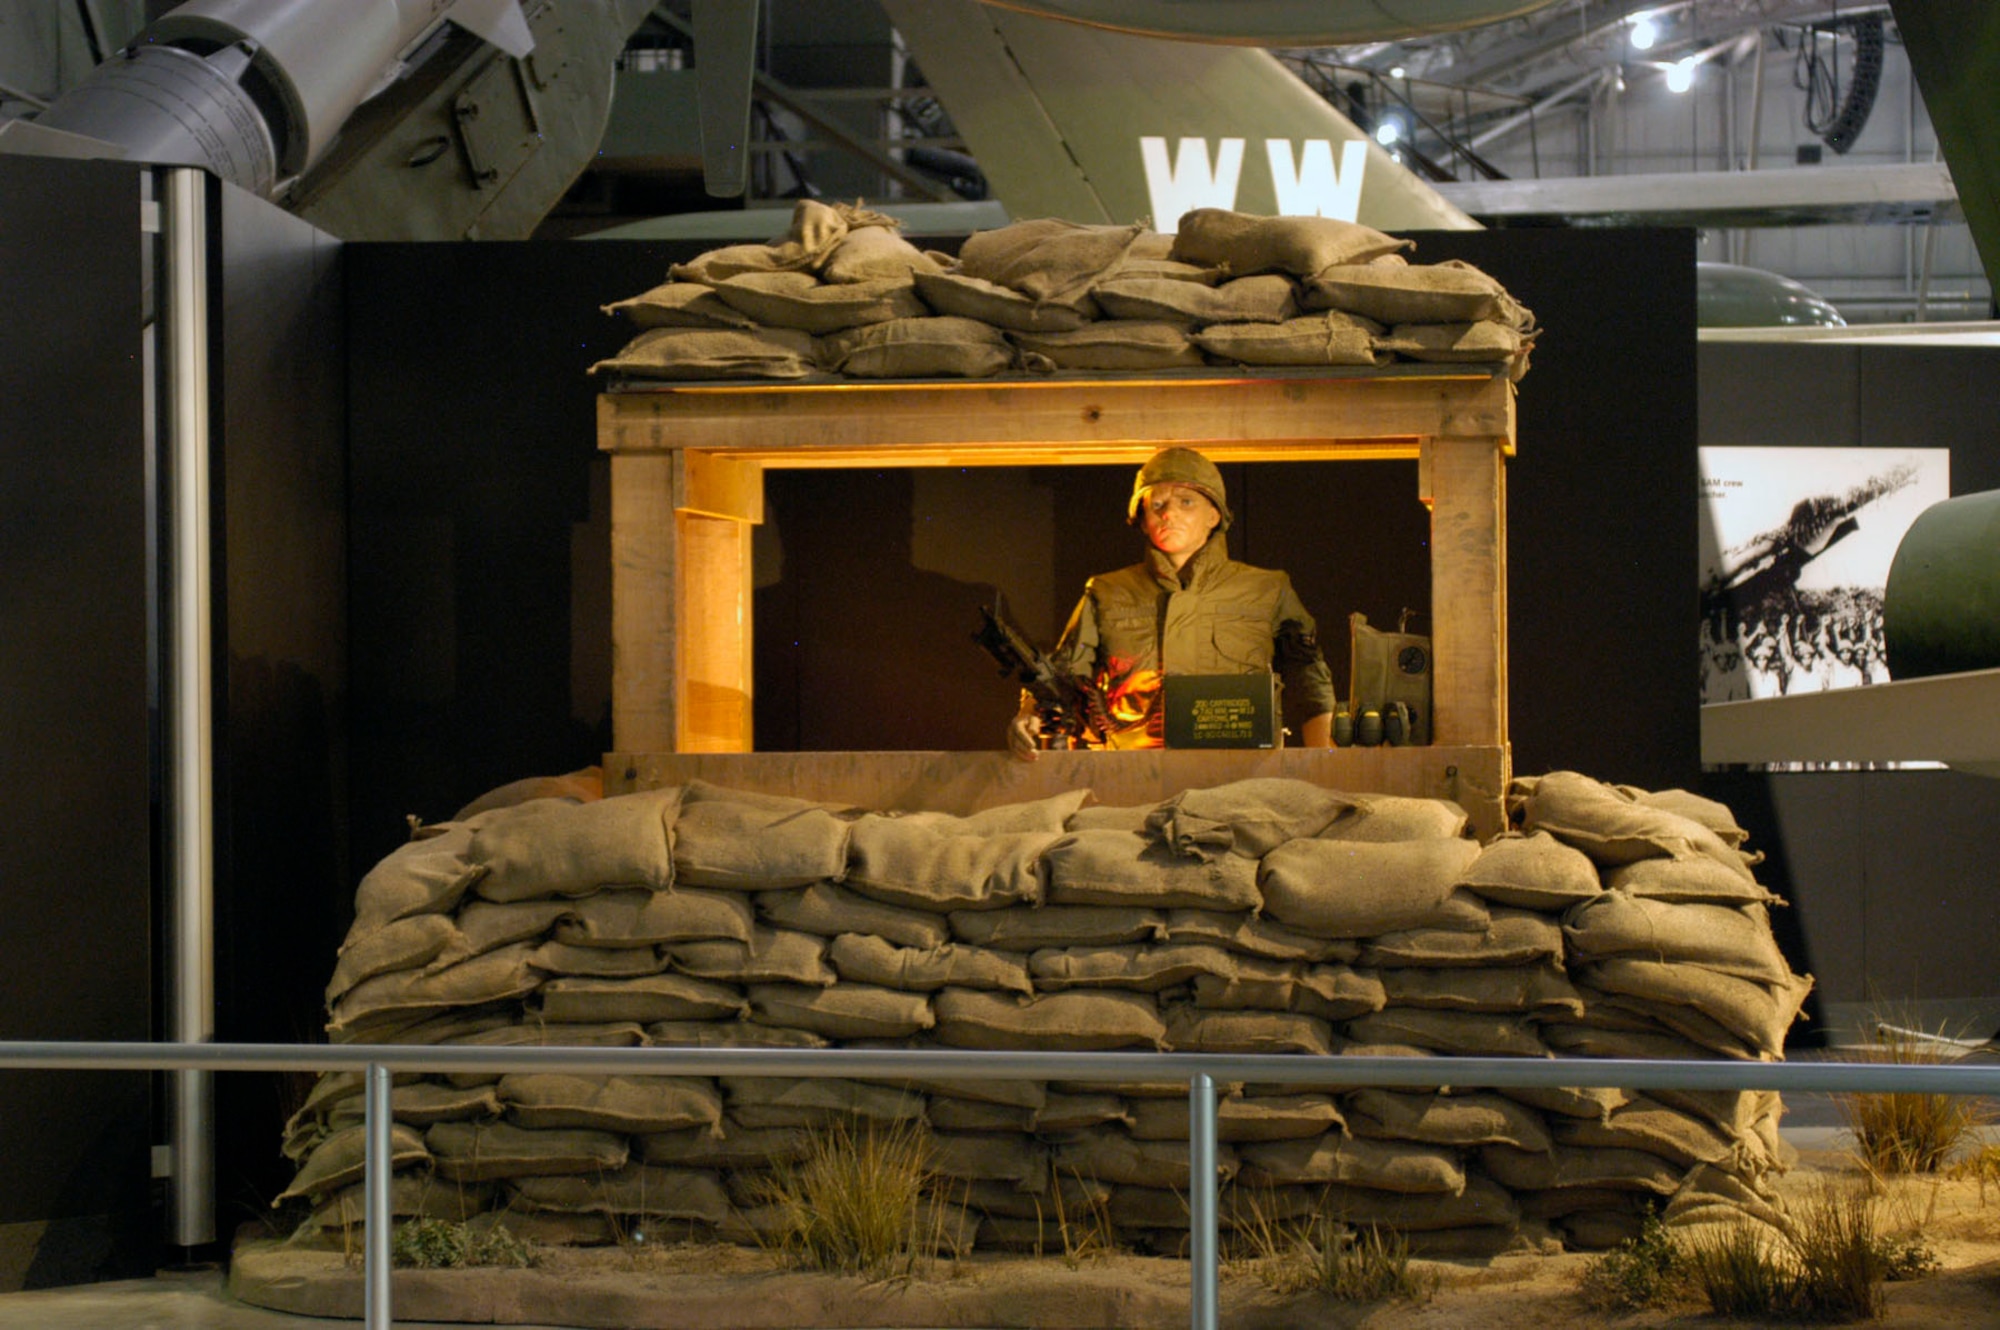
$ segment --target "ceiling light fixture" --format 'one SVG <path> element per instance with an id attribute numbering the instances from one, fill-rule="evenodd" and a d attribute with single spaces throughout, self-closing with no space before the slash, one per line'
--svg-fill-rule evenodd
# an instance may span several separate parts
<path id="1" fill-rule="evenodd" d="M 1630 36 L 1630 43 L 1634 49 L 1642 51 L 1651 49 L 1656 43 L 1658 35 L 1658 26 L 1651 17 L 1642 15 L 1633 20 Z"/>
<path id="2" fill-rule="evenodd" d="M 1694 57 L 1687 57 L 1667 67 L 1665 78 L 1667 88 L 1674 93 L 1685 93 L 1692 87 L 1697 61 Z"/>

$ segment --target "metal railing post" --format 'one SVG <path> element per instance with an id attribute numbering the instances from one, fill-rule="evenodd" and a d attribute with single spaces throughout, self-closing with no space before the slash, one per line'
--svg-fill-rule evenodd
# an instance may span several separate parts
<path id="1" fill-rule="evenodd" d="M 373 1061 L 364 1071 L 365 1118 L 364 1201 L 365 1218 L 364 1255 L 364 1324 L 367 1330 L 390 1330 L 392 1324 L 391 1205 L 392 1132 L 391 1073 L 386 1065 Z"/>
<path id="2" fill-rule="evenodd" d="M 1219 1324 L 1218 1197 L 1215 1082 L 1211 1076 L 1203 1071 L 1190 1077 L 1190 1206 L 1191 1324 L 1194 1330 L 1216 1330 Z"/>

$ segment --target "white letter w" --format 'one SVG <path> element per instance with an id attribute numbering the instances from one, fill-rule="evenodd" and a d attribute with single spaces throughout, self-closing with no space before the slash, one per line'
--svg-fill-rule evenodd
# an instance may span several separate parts
<path id="1" fill-rule="evenodd" d="M 1329 142 L 1323 139 L 1304 140 L 1295 172 L 1289 139 L 1266 139 L 1266 146 L 1279 216 L 1321 216 L 1348 221 L 1357 221 L 1367 148 L 1365 139 L 1344 140 L 1340 168 L 1336 174 Z"/>
<path id="2" fill-rule="evenodd" d="M 1206 138 L 1181 137 L 1173 164 L 1169 167 L 1165 137 L 1147 136 L 1140 139 L 1143 166 L 1151 202 L 1154 230 L 1163 234 L 1176 232 L 1182 214 L 1199 207 L 1234 208 L 1246 142 L 1240 138 L 1221 138 L 1215 168 L 1211 174 Z"/>

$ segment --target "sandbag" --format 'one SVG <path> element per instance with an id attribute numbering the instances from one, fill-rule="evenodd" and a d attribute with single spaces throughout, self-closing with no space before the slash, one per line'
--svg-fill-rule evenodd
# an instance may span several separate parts
<path id="1" fill-rule="evenodd" d="M 340 1190 L 361 1179 L 364 1171 L 367 1141 L 364 1126 L 358 1125 L 328 1135 L 305 1159 L 290 1185 L 273 1202 L 274 1207 L 294 1197 L 320 1197 Z M 391 1123 L 389 1167 L 394 1170 L 413 1168 L 430 1161 L 433 1156 L 424 1138 L 406 1126 Z"/>
<path id="2" fill-rule="evenodd" d="M 1306 1014 L 1253 1011 L 1216 1011 L 1176 1006 L 1165 1011 L 1166 1041 L 1174 1051 L 1255 1054 L 1297 1053 L 1326 1056 L 1335 1052 L 1334 1038 L 1327 1020 Z"/>
<path id="3" fill-rule="evenodd" d="M 1731 848 L 1703 824 L 1655 806 L 1641 804 L 1613 786 L 1571 771 L 1545 774 L 1533 783 L 1521 805 L 1524 831 L 1545 830 L 1582 851 L 1603 868 L 1654 858 L 1686 859 L 1706 857 L 1748 880 L 1752 875 L 1740 852 Z"/>
<path id="4" fill-rule="evenodd" d="M 1263 858 L 1259 878 L 1266 913 L 1281 923 L 1326 937 L 1363 937 L 1412 928 L 1453 928 L 1482 933 L 1490 926 L 1490 915 L 1478 898 L 1455 888 L 1457 879 L 1479 852 L 1477 843 L 1467 840 L 1434 840 L 1385 843 L 1299 839 L 1277 847 Z"/>
<path id="5" fill-rule="evenodd" d="M 575 946 L 640 947 L 718 939 L 747 943 L 755 927 L 749 902 L 733 893 L 682 888 L 670 891 L 611 889 L 595 893 L 571 904 L 556 922 L 555 940 Z"/>
<path id="6" fill-rule="evenodd" d="M 1051 905 L 1033 910 L 954 912 L 950 917 L 951 930 L 959 939 L 976 945 L 1008 952 L 1030 952 L 1047 947 L 1103 945 L 1162 940 L 1167 936 L 1165 916 L 1158 910 L 1123 906 L 1073 906 Z"/>
<path id="7" fill-rule="evenodd" d="M 452 912 L 471 886 L 488 870 L 465 856 L 476 828 L 460 824 L 432 829 L 436 834 L 405 843 L 378 862 L 362 879 L 356 891 L 354 931 L 366 933 L 403 918 L 422 913 L 444 914 Z"/>
<path id="8" fill-rule="evenodd" d="M 1044 895 L 1041 856 L 1059 838 L 1060 833 L 1034 832 L 981 836 L 956 835 L 899 818 L 865 815 L 850 825 L 844 883 L 851 891 L 893 905 L 942 913 L 973 909 L 997 909 L 1020 904 L 1039 904 Z"/>
<path id="9" fill-rule="evenodd" d="M 1230 853 L 1206 860 L 1185 858 L 1141 834 L 1110 830 L 1069 832 L 1049 845 L 1044 856 L 1047 878 L 1046 897 L 1050 904 L 1253 911 L 1263 902 L 1257 883 L 1257 860 Z"/>
<path id="10" fill-rule="evenodd" d="M 1519 356 L 1524 348 L 1522 334 L 1495 318 L 1466 323 L 1399 324 L 1375 341 L 1375 349 L 1420 362 L 1443 363 L 1502 363 Z"/>
<path id="11" fill-rule="evenodd" d="M 826 987 L 836 982 L 836 972 L 827 964 L 828 941 L 812 933 L 756 927 L 749 941 L 721 940 L 669 944 L 664 950 L 675 970 L 692 977 L 731 983 L 786 983 Z"/>
<path id="12" fill-rule="evenodd" d="M 510 1180 L 509 1190 L 515 1203 L 526 1209 L 642 1216 L 651 1221 L 670 1220 L 720 1224 L 728 1218 L 732 1207 L 713 1174 L 702 1171 L 633 1163 L 600 1176 L 525 1176 Z"/>
<path id="13" fill-rule="evenodd" d="M 551 975 L 608 978 L 634 977 L 658 973 L 667 968 L 667 959 L 655 947 L 589 947 L 554 941 L 547 941 L 538 944 L 529 954 L 529 963 L 535 969 Z M 721 944 L 740 948 L 742 943 Z"/>
<path id="14" fill-rule="evenodd" d="M 1388 326 L 1428 323 L 1463 323 L 1502 317 L 1506 292 L 1500 283 L 1471 265 L 1454 260 L 1431 265 L 1405 265 L 1347 261 L 1304 276 L 1299 299 L 1306 309 L 1335 309 L 1366 317 Z"/>
<path id="15" fill-rule="evenodd" d="M 1350 1093 L 1345 1104 L 1349 1131 L 1359 1136 L 1401 1139 L 1442 1146 L 1463 1147 L 1502 1142 L 1530 1152 L 1548 1149 L 1553 1141 L 1540 1115 L 1515 1101 L 1493 1093 L 1396 1092 L 1365 1087 Z"/>
<path id="16" fill-rule="evenodd" d="M 1581 960 L 1597 960 L 1621 956 L 1670 962 L 1683 962 L 1766 983 L 1781 983 L 1792 973 L 1773 936 L 1764 907 L 1671 902 L 1635 896 L 1614 888 L 1571 912 L 1562 928 L 1572 953 Z"/>
<path id="17" fill-rule="evenodd" d="M 741 988 L 676 974 L 663 973 L 631 978 L 568 977 L 549 980 L 536 995 L 537 1008 L 542 1019 L 551 1022 L 631 1022 L 643 1025 L 657 1021 L 735 1019 L 745 1014 L 746 1006 Z"/>
<path id="18" fill-rule="evenodd" d="M 1199 367 L 1207 362 L 1183 325 L 1155 320 L 1102 320 L 1065 332 L 1008 332 L 1008 338 L 1022 353 L 1024 367 L 1045 369 L 1138 370 Z"/>
<path id="19" fill-rule="evenodd" d="M 1544 830 L 1529 834 L 1507 833 L 1488 843 L 1460 877 L 1460 885 L 1492 903 L 1532 910 L 1559 911 L 1597 895 L 1605 888 L 1595 866 L 1583 852 L 1563 843 Z"/>
<path id="20" fill-rule="evenodd" d="M 1297 314 L 1291 279 L 1275 274 L 1243 277 L 1214 285 L 1123 270 L 1092 287 L 1092 295 L 1106 315 L 1114 319 L 1161 320 L 1200 326 L 1211 324 L 1279 323 Z"/>
<path id="21" fill-rule="evenodd" d="M 334 973 L 324 993 L 329 1004 L 359 983 L 382 973 L 419 968 L 439 956 L 457 936 L 457 929 L 449 918 L 435 914 L 411 915 L 371 930 L 351 929 L 338 950 Z"/>
<path id="22" fill-rule="evenodd" d="M 1187 1187 L 1190 1177 L 1188 1141 L 1141 1141 L 1118 1128 L 1106 1127 L 1075 1133 L 1051 1144 L 1050 1161 L 1059 1175 L 1072 1175 L 1096 1182 L 1117 1185 Z M 1235 1176 L 1238 1170 L 1238 1153 L 1231 1145 L 1220 1144 L 1216 1153 L 1218 1176 L 1224 1180 Z"/>
<path id="23" fill-rule="evenodd" d="M 1580 1019 L 1585 1010 L 1584 998 L 1561 970 L 1547 964 L 1479 969 L 1455 968 L 1398 968 L 1381 970 L 1381 984 L 1388 1005 L 1472 1012 L 1558 1014 Z"/>
<path id="24" fill-rule="evenodd" d="M 1114 269 L 1131 249 L 1143 230 L 1140 226 L 1087 225 L 1051 218 L 1019 221 L 1003 227 L 971 234 L 960 247 L 958 273 L 1016 290 L 1036 300 L 1058 300 L 1088 291 L 1103 275 Z"/>
<path id="25" fill-rule="evenodd" d="M 1460 838 L 1466 835 L 1469 817 L 1465 809 L 1455 802 L 1443 799 L 1377 794 L 1353 795 L 1354 807 L 1316 834 L 1325 839 L 1371 842 Z"/>
<path id="26" fill-rule="evenodd" d="M 1187 983 L 1199 975 L 1234 975 L 1238 966 L 1226 951 L 1210 945 L 1165 943 L 1099 947 L 1048 948 L 1032 953 L 1027 960 L 1035 991 L 1048 992 L 1079 988 L 1113 988 L 1152 993 L 1170 986 Z"/>
<path id="27" fill-rule="evenodd" d="M 947 316 L 912 317 L 907 315 L 833 333 L 818 339 L 814 351 L 822 368 L 851 378 L 880 379 L 944 377 L 985 378 L 1008 369 L 1014 361 L 1014 348 L 997 329 L 970 319 Z"/>
<path id="28" fill-rule="evenodd" d="M 629 1133 L 661 1132 L 693 1128 L 717 1129 L 722 1117 L 722 1099 L 711 1080 L 672 1076 L 585 1076 L 557 1073 L 505 1074 L 498 1083 L 497 1096 L 505 1104 L 508 1121 L 525 1128 L 580 1128 Z"/>
<path id="29" fill-rule="evenodd" d="M 827 283 L 849 284 L 888 279 L 905 279 L 916 273 L 936 273 L 943 270 L 937 261 L 887 226 L 854 227 L 834 246 L 820 267 L 819 275 Z"/>
<path id="30" fill-rule="evenodd" d="M 1199 910 L 1176 909 L 1165 916 L 1166 936 L 1176 941 L 1206 941 L 1252 957 L 1277 960 L 1350 962 L 1358 958 L 1360 946 L 1352 940 L 1322 938 L 1285 927 L 1260 916 Z"/>
<path id="31" fill-rule="evenodd" d="M 1317 1138 L 1344 1126 L 1342 1116 L 1330 1095 L 1322 1093 L 1250 1097 L 1229 1096 L 1217 1099 L 1216 1139 L 1236 1143 Z M 1190 1108 L 1185 1098 L 1132 1101 L 1129 1107 L 1131 1124 L 1128 1130 L 1135 1139 L 1188 1141 L 1190 1136 Z"/>
<path id="32" fill-rule="evenodd" d="M 1243 1165 L 1241 1180 L 1248 1185 L 1284 1186 L 1299 1183 L 1340 1184 L 1380 1191 L 1414 1193 L 1462 1193 L 1468 1178 L 1454 1151 L 1412 1142 L 1371 1139 L 1333 1131 L 1316 1138 L 1245 1145 L 1240 1152 Z"/>
<path id="33" fill-rule="evenodd" d="M 604 313 L 624 316 L 641 329 L 665 327 L 719 328 L 747 329 L 755 326 L 755 321 L 723 302 L 706 283 L 670 281 L 629 298 L 601 306 Z"/>
<path id="34" fill-rule="evenodd" d="M 1228 851 L 1257 859 L 1288 840 L 1316 835 L 1354 808 L 1361 798 L 1296 779 L 1259 777 L 1180 792 L 1152 808 L 1144 820 L 1144 830 L 1176 855 L 1207 860 Z"/>
<path id="35" fill-rule="evenodd" d="M 1649 858 L 1611 868 L 1604 876 L 1605 887 L 1642 898 L 1679 903 L 1728 905 L 1784 903 L 1762 885 L 1729 866 L 1705 856 L 1686 858 Z"/>
<path id="36" fill-rule="evenodd" d="M 751 1018 L 762 1023 L 811 1031 L 837 1040 L 861 1038 L 894 1038 L 930 1029 L 936 1022 L 929 999 L 925 995 L 856 984 L 839 984 L 825 989 L 781 984 L 753 984 L 749 988 Z"/>
<path id="37" fill-rule="evenodd" d="M 799 379 L 813 372 L 816 366 L 810 333 L 789 328 L 760 326 L 745 328 L 664 327 L 643 330 L 615 355 L 593 363 L 588 369 L 591 374 L 613 374 L 642 379 L 686 380 Z"/>
<path id="38" fill-rule="evenodd" d="M 924 1097 L 899 1088 L 831 1077 L 764 1077 L 732 1076 L 719 1078 L 732 1125 L 758 1130 L 789 1127 L 798 1128 L 853 1122 L 893 1124 L 923 1122 Z"/>
<path id="39" fill-rule="evenodd" d="M 1549 1051 L 1528 1020 L 1508 1014 L 1409 1007 L 1386 1007 L 1381 1011 L 1357 1017 L 1349 1024 L 1347 1034 L 1362 1043 L 1409 1044 L 1459 1056 L 1546 1056 Z"/>
<path id="40" fill-rule="evenodd" d="M 844 870 L 849 823 L 822 804 L 780 796 L 726 790 L 697 781 L 689 786 L 674 827 L 673 863 L 680 880 L 688 885 L 758 890 L 803 886 L 824 879 L 838 879 Z"/>
<path id="41" fill-rule="evenodd" d="M 1072 331 L 1096 316 L 1096 307 L 1084 288 L 1061 300 L 1040 300 L 986 280 L 961 273 L 915 273 L 915 287 L 926 305 L 939 315 L 971 319 L 997 329 L 1030 332 Z"/>
<path id="42" fill-rule="evenodd" d="M 1375 348 L 1374 331 L 1369 323 L 1337 311 L 1325 311 L 1272 323 L 1213 323 L 1192 333 L 1194 344 L 1214 359 L 1254 366 L 1380 366 L 1390 358 Z"/>
<path id="43" fill-rule="evenodd" d="M 817 882 L 798 890 L 762 891 L 756 895 L 756 910 L 770 924 L 831 938 L 843 933 L 863 933 L 900 946 L 927 949 L 943 946 L 952 936 L 945 920 L 932 912 L 900 908 L 859 895 L 829 882 Z M 1000 912 L 990 916 L 997 921 L 1011 919 L 1015 912 Z"/>
<path id="44" fill-rule="evenodd" d="M 1320 216 L 1265 216 L 1215 208 L 1195 208 L 1181 215 L 1170 255 L 1177 261 L 1216 268 L 1238 276 L 1271 271 L 1307 278 L 1333 265 L 1361 263 L 1414 248 L 1413 244 L 1355 222 Z"/>
<path id="45" fill-rule="evenodd" d="M 1432 928 L 1388 932 L 1370 939 L 1362 948 L 1362 963 L 1383 968 L 1406 966 L 1464 969 L 1562 963 L 1565 953 L 1563 934 L 1555 919 L 1537 912 L 1500 908 L 1491 909 L 1489 926 L 1482 932 Z"/>
<path id="46" fill-rule="evenodd" d="M 1103 991 L 1074 991 L 1042 995 L 1026 1003 L 991 992 L 947 987 L 933 999 L 939 1041 L 955 1047 L 998 1049 L 1038 1049 L 1086 1051 L 1128 1048 L 1163 1049 L 1166 1030 L 1151 999 L 1137 994 Z"/>
<path id="47" fill-rule="evenodd" d="M 611 1132 L 579 1130 L 530 1130 L 504 1122 L 486 1123 L 442 1122 L 427 1128 L 424 1138 L 440 1176 L 455 1181 L 479 1181 L 559 1174 L 582 1174 L 593 1178 L 623 1167 L 629 1157 L 626 1138 Z"/>
<path id="48" fill-rule="evenodd" d="M 904 948 L 872 936 L 850 933 L 834 938 L 828 956 L 842 980 L 906 991 L 930 992 L 949 986 L 1010 991 L 1027 997 L 1035 991 L 1024 956 L 949 943 L 929 949 Z"/>

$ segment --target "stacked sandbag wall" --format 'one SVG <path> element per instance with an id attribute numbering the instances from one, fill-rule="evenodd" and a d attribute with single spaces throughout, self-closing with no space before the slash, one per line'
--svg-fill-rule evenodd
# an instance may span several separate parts
<path id="1" fill-rule="evenodd" d="M 1261 779 L 1184 792 L 1155 806 L 1089 807 L 1085 791 L 971 814 L 883 813 L 696 784 L 593 801 L 538 799 L 425 829 L 366 876 L 328 994 L 335 1042 L 480 1045 L 1105 1050 L 1433 1056 L 1777 1058 L 1807 988 L 1771 943 L 1769 908 L 1727 809 L 1683 792 L 1645 793 L 1559 772 L 1514 784 L 1512 830 L 1482 848 L 1456 804 Z M 818 1127 L 906 1124 L 927 1133 L 941 1200 L 965 1207 L 964 1239 L 982 1248 L 1057 1251 L 1085 1230 L 1148 1250 L 1179 1251 L 1187 1239 L 1188 1107 L 1185 1081 L 1134 1084 L 517 1074 L 399 1076 L 393 1087 L 395 1212 L 494 1221 L 541 1241 L 603 1243 L 639 1227 L 750 1242 L 775 1224 L 764 1186 L 774 1164 L 803 1157 Z M 1649 1208 L 1677 1217 L 1768 1206 L 1768 1176 L 1782 1166 L 1775 1094 L 1577 1089 L 1335 1090 L 1305 1083 L 1224 1086 L 1218 1109 L 1225 1226 L 1322 1214 L 1408 1233 L 1417 1251 L 1472 1255 L 1552 1242 L 1599 1248 L 1633 1234 Z M 358 1077 L 329 1075 L 287 1126 L 285 1146 L 319 1230 L 358 1220 L 361 1136 Z"/>
<path id="2" fill-rule="evenodd" d="M 1259 217 L 1217 209 L 1194 209 L 1170 236 L 1137 226 L 1085 225 L 1046 218 L 970 235 L 956 256 L 921 250 L 899 235 L 894 218 L 845 205 L 803 200 L 786 235 L 770 243 L 726 246 L 672 267 L 658 287 L 605 307 L 641 330 L 618 354 L 593 366 L 594 372 L 633 379 L 855 379 L 989 378 L 997 375 L 1197 370 L 1209 366 L 1287 367 L 1380 366 L 1396 361 L 1503 365 L 1518 380 L 1537 334 L 1532 315 L 1494 279 L 1462 261 L 1414 265 L 1404 256 L 1412 244 L 1359 224 L 1321 217 Z"/>

